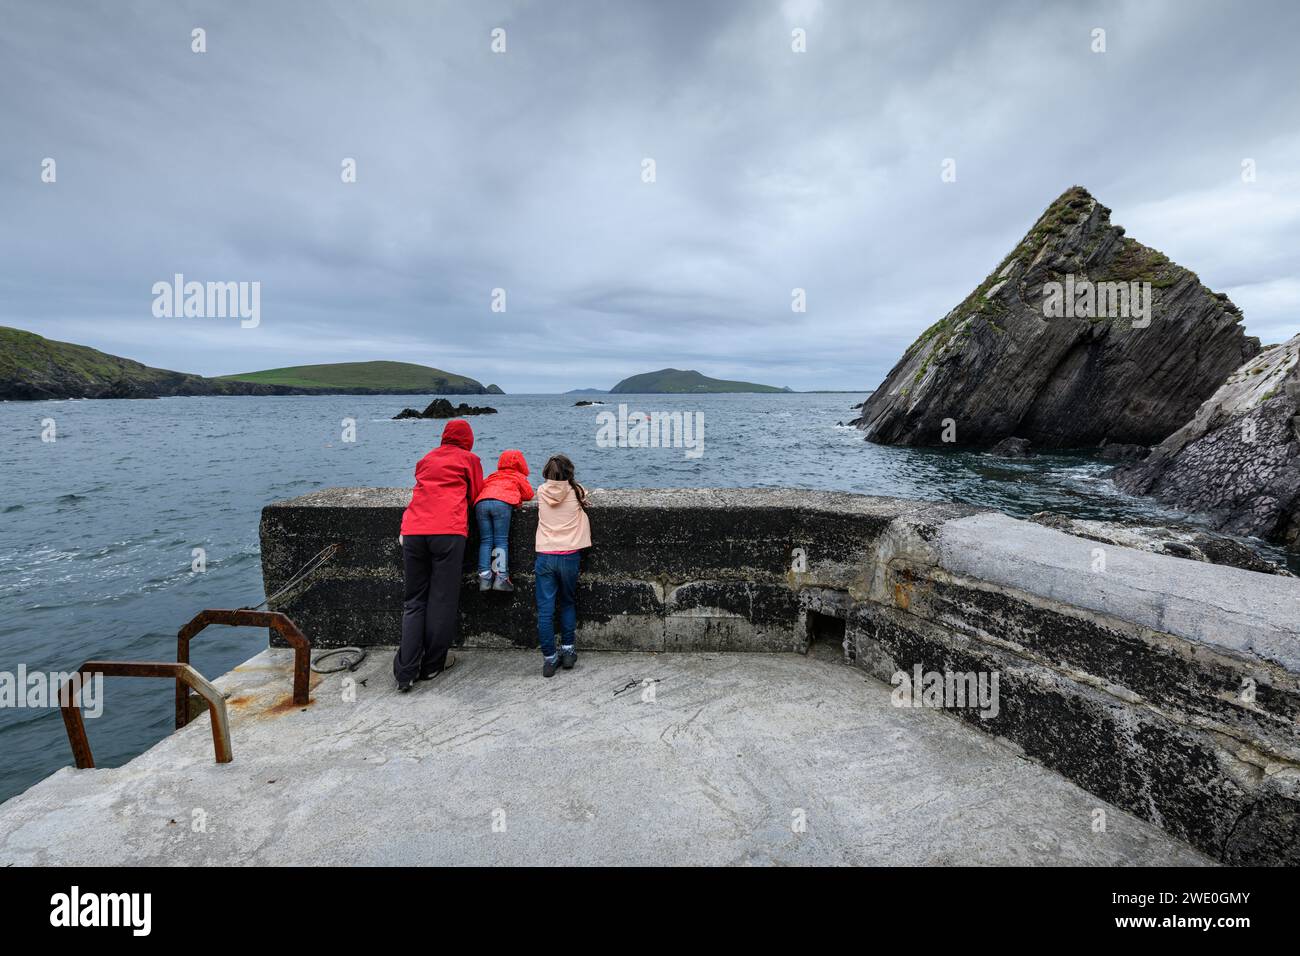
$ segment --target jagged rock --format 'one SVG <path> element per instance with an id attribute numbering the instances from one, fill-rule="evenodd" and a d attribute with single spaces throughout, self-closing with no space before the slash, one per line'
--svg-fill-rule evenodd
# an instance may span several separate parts
<path id="1" fill-rule="evenodd" d="M 432 401 L 422 412 L 413 408 L 404 408 L 393 420 L 414 418 L 427 419 L 443 419 L 485 414 L 496 414 L 497 409 L 489 407 L 473 407 L 463 402 L 454 407 L 447 399 L 439 398 Z"/>
<path id="2" fill-rule="evenodd" d="M 1287 569 L 1263 556 L 1247 544 L 1222 534 L 1180 524 L 1156 525 L 1138 521 L 1105 521 L 1074 518 L 1051 512 L 1039 512 L 1029 518 L 1033 522 L 1080 537 L 1103 543 L 1270 574 L 1293 576 Z"/>
<path id="3" fill-rule="evenodd" d="M 604 402 L 589 400 L 580 400 L 574 403 L 574 407 L 582 407 L 607 404 Z"/>
<path id="4" fill-rule="evenodd" d="M 1189 422 L 1154 449 L 1144 462 L 1119 467 L 1111 474 L 1119 488 L 1129 493 L 1150 495 L 1181 510 L 1204 513 L 1214 528 L 1233 534 L 1261 537 L 1300 551 L 1300 338 L 1299 334 L 1283 344 L 1272 346 L 1241 366 L 1197 411 Z"/>
<path id="5" fill-rule="evenodd" d="M 1073 187 L 1052 203 L 1021 242 L 969 297 L 917 339 L 867 402 L 858 421 L 868 440 L 882 444 L 939 445 L 955 427 L 956 445 L 986 447 L 1014 434 L 1048 448 L 1096 446 L 1103 440 L 1154 445 L 1178 428 L 1236 367 L 1259 352 L 1258 340 L 1243 334 L 1240 311 L 1226 297 L 1204 288 L 1196 275 L 1128 237 L 1109 221 L 1109 211 L 1081 187 Z M 1044 300 L 1053 282 L 1069 288 L 1084 283 L 1138 283 L 1142 303 L 1151 305 L 1148 326 L 1133 302 L 1107 296 L 1105 312 L 1128 312 L 1128 317 L 1047 317 Z M 1118 284 L 1105 289 L 1118 295 Z"/>
<path id="6" fill-rule="evenodd" d="M 1032 457 L 1033 453 L 1031 444 L 1027 439 L 1011 437 L 1000 441 L 989 450 L 990 454 L 1011 458 L 1025 458 Z"/>
<path id="7" fill-rule="evenodd" d="M 1143 459 L 1150 451 L 1149 446 L 1136 444 L 1112 443 L 1104 440 L 1097 455 L 1103 460 L 1112 461 L 1131 461 Z"/>

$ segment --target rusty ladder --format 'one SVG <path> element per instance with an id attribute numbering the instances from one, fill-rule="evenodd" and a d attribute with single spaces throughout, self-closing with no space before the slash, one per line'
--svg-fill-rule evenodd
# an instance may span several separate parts
<path id="1" fill-rule="evenodd" d="M 177 662 L 188 665 L 190 640 L 210 625 L 266 627 L 278 633 L 294 650 L 293 703 L 302 707 L 309 703 L 310 659 L 311 643 L 284 613 L 241 608 L 237 609 L 205 609 L 178 631 L 177 648 Z M 184 727 L 192 717 L 188 689 L 182 681 L 176 680 L 175 725 L 177 729 Z"/>
<path id="2" fill-rule="evenodd" d="M 190 640 L 210 625 L 267 627 L 277 633 L 294 648 L 293 704 L 304 706 L 310 702 L 310 642 L 285 614 L 244 608 L 240 609 L 205 609 L 178 631 L 177 662 L 89 660 L 60 685 L 60 707 L 76 765 L 81 770 L 95 767 L 80 706 L 80 698 L 68 685 L 74 680 L 83 687 L 87 675 L 169 678 L 175 680 L 175 728 L 180 729 L 187 725 L 195 714 L 191 712 L 191 689 L 207 705 L 211 720 L 216 763 L 229 763 L 233 758 L 225 699 L 221 692 L 188 663 Z"/>

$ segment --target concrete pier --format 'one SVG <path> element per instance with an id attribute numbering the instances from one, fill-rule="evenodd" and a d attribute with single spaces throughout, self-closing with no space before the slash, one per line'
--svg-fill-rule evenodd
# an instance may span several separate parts
<path id="1" fill-rule="evenodd" d="M 594 547 L 585 553 L 580 588 L 580 643 L 586 648 L 663 651 L 803 651 L 814 634 L 834 634 L 847 660 L 885 683 L 898 673 L 999 679 L 998 713 L 951 706 L 945 712 L 1021 747 L 1026 754 L 1106 801 L 1136 813 L 1222 862 L 1300 865 L 1300 581 L 1111 546 L 968 506 L 790 489 L 594 490 L 591 507 Z M 392 643 L 400 625 L 401 575 L 396 538 L 408 492 L 402 489 L 330 489 L 267 507 L 262 519 L 262 551 L 268 593 L 329 543 L 340 544 L 338 558 L 285 600 L 282 608 L 319 644 Z M 536 511 L 531 505 L 519 511 L 511 529 L 510 566 L 518 590 L 512 601 L 473 588 L 474 540 L 469 543 L 460 630 L 468 647 L 535 647 L 531 567 Z"/>
<path id="2" fill-rule="evenodd" d="M 509 542 L 514 595 L 476 591 L 471 538 L 461 602 L 462 663 L 409 696 L 396 694 L 389 667 L 402 609 L 397 532 L 408 492 L 400 489 L 332 489 L 266 507 L 261 528 L 266 593 L 277 592 L 311 557 L 336 544 L 338 555 L 277 602 L 319 648 L 359 643 L 374 652 L 358 674 L 318 679 L 308 708 L 291 706 L 286 650 L 272 648 L 219 682 L 229 694 L 235 762 L 213 765 L 205 716 L 119 770 L 62 771 L 0 808 L 0 862 L 506 862 L 1145 863 L 1190 861 L 1285 865 L 1300 864 L 1300 581 L 1110 546 L 968 506 L 795 490 L 594 490 L 590 506 L 595 546 L 584 556 L 579 595 L 579 668 L 543 681 L 536 651 L 531 567 L 534 508 L 517 511 Z M 193 830 L 196 812 L 220 829 Z"/>
<path id="3" fill-rule="evenodd" d="M 1024 758 L 1016 749 L 936 712 L 893 708 L 889 688 L 837 660 L 792 654 L 584 652 L 575 668 L 544 681 L 535 654 L 512 650 L 465 649 L 453 670 L 403 696 L 392 686 L 390 648 L 377 648 L 355 674 L 318 677 L 308 708 L 288 707 L 289 651 L 271 649 L 216 682 L 229 696 L 235 761 L 217 766 L 204 717 L 119 769 L 63 770 L 0 807 L 0 865 L 768 864 L 1203 864 L 1211 862 L 1192 848 Z M 1094 831 L 1099 810 L 1105 814 L 1105 832 Z"/>

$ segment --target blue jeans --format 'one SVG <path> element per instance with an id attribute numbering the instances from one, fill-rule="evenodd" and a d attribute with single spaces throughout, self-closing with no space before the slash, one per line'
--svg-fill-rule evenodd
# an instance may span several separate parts
<path id="1" fill-rule="evenodd" d="M 506 502 L 493 499 L 484 499 L 476 504 L 475 512 L 479 533 L 479 550 L 478 561 L 480 574 L 494 570 L 502 577 L 508 577 L 508 553 L 509 535 L 512 507 Z"/>
<path id="2" fill-rule="evenodd" d="M 541 650 L 546 657 L 553 657 L 556 653 L 554 616 L 558 610 L 562 645 L 571 646 L 575 643 L 576 621 L 576 591 L 580 562 L 580 554 L 554 555 L 538 553 L 535 564 L 535 589 L 538 618 L 538 633 Z"/>

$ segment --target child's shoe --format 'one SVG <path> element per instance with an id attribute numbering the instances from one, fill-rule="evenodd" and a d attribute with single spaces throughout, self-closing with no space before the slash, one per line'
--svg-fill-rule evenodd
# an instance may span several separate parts
<path id="1" fill-rule="evenodd" d="M 491 589 L 493 584 L 493 575 L 491 571 L 479 572 L 478 576 L 479 580 L 479 591 L 487 591 Z"/>
<path id="2" fill-rule="evenodd" d="M 514 592 L 514 587 L 508 576 L 497 573 L 491 585 L 491 590 L 506 592 Z"/>
<path id="3" fill-rule="evenodd" d="M 574 645 L 563 646 L 563 644 L 560 649 L 560 664 L 563 669 L 572 669 L 576 662 L 576 651 Z"/>
<path id="4" fill-rule="evenodd" d="M 543 677 L 548 678 L 552 677 L 556 672 L 559 661 L 559 655 L 551 657 L 544 657 L 544 662 L 542 671 Z"/>

